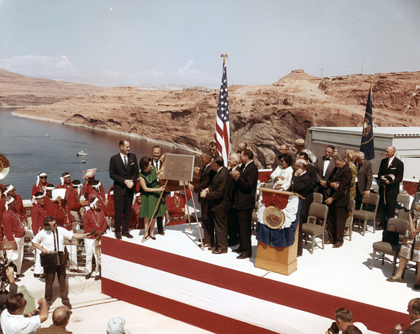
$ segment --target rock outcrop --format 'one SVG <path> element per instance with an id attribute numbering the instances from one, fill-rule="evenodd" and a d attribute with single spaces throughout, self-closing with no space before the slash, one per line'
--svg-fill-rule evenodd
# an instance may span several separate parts
<path id="1" fill-rule="evenodd" d="M 229 90 L 229 100 L 232 147 L 235 149 L 239 141 L 244 140 L 248 142 L 262 164 L 270 163 L 279 152 L 280 145 L 284 143 L 291 145 L 297 138 L 305 138 L 307 129 L 312 126 L 362 126 L 369 86 L 373 83 L 373 107 L 374 125 L 379 126 L 420 126 L 420 111 L 419 98 L 420 72 L 367 75 L 353 75 L 338 77 L 319 78 L 308 75 L 302 70 L 296 70 L 274 83 L 261 86 L 236 86 Z M 146 91 L 130 87 L 110 89 L 92 94 L 82 99 L 71 98 L 54 104 L 28 108 L 16 111 L 19 115 L 27 117 L 43 117 L 67 123 L 125 132 L 180 145 L 197 150 L 206 147 L 213 138 L 218 98 L 218 93 L 204 90 L 184 91 Z"/>

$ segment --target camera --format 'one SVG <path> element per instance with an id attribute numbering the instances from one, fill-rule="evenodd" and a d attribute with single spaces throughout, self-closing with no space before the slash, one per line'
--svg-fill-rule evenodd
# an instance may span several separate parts
<path id="1" fill-rule="evenodd" d="M 17 268 L 15 264 L 11 261 L 9 262 L 5 253 L 2 258 L 1 256 L 0 259 L 0 277 L 1 287 L 7 286 L 10 282 L 8 278 L 6 273 L 8 268 L 11 267 L 13 268 L 16 273 L 17 269 Z"/>

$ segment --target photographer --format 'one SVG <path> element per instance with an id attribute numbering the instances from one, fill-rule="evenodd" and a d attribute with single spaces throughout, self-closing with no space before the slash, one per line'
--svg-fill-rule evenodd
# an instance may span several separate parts
<path id="1" fill-rule="evenodd" d="M 33 312 L 23 315 L 24 310 L 27 303 L 22 293 L 16 293 L 18 294 L 9 295 L 6 301 L 6 309 L 2 312 L 1 319 L 1 326 L 4 334 L 28 334 L 33 333 L 42 325 L 40 324 L 48 319 L 48 307 L 46 301 L 42 298 L 37 301 L 40 306 L 38 315 L 36 310 Z"/>
<path id="2" fill-rule="evenodd" d="M 71 240 L 73 236 L 78 239 L 83 238 L 83 234 L 79 233 L 73 233 L 72 229 L 69 232 L 66 228 L 58 227 L 54 217 L 45 217 L 44 222 L 45 230 L 40 231 L 33 239 L 32 242 L 33 246 L 38 249 L 43 253 L 53 253 L 57 252 L 60 259 L 60 264 L 48 264 L 44 267 L 44 271 L 46 278 L 45 298 L 49 307 L 52 303 L 53 285 L 56 273 L 58 278 L 62 303 L 70 309 L 72 308 L 68 296 L 68 288 L 66 284 L 66 269 L 67 259 L 65 255 L 64 238 Z M 42 255 L 41 253 L 41 263 L 42 263 Z"/>
<path id="3" fill-rule="evenodd" d="M 12 267 L 8 267 L 5 272 L 6 276 L 6 280 L 5 281 L 3 277 L 1 277 L 2 281 L 2 285 L 5 285 L 0 293 L 0 315 L 5 307 L 6 301 L 8 297 L 9 296 L 17 293 L 17 286 L 15 283 L 15 275 L 14 270 Z M 7 283 L 6 285 L 7 280 L 10 282 L 10 291 L 6 290 Z M 0 325 L 0 334 L 3 333 Z"/>

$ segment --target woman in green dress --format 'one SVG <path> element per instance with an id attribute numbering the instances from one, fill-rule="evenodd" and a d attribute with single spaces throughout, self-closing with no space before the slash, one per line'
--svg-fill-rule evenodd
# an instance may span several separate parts
<path id="1" fill-rule="evenodd" d="M 161 192 L 164 191 L 164 187 L 159 187 L 157 179 L 156 169 L 152 165 L 151 158 L 145 156 L 140 160 L 139 165 L 140 169 L 139 178 L 142 195 L 140 214 L 139 213 L 140 218 L 144 218 L 145 228 L 145 233 L 142 240 L 143 243 L 149 236 L 155 241 L 154 229 L 156 218 L 159 217 L 164 216 L 167 209 L 163 195 L 160 201 L 158 207 L 154 216 L 152 217 L 159 200 Z"/>

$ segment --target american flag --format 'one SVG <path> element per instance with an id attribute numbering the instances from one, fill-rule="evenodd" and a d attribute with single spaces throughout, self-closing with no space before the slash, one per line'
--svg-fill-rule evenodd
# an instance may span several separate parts
<path id="1" fill-rule="evenodd" d="M 229 115 L 228 94 L 227 73 L 226 66 L 224 66 L 223 71 L 222 81 L 219 94 L 219 100 L 218 104 L 216 121 L 215 134 L 214 138 L 217 145 L 218 154 L 224 159 L 224 165 L 227 166 L 228 159 L 230 146 L 230 128 Z"/>

